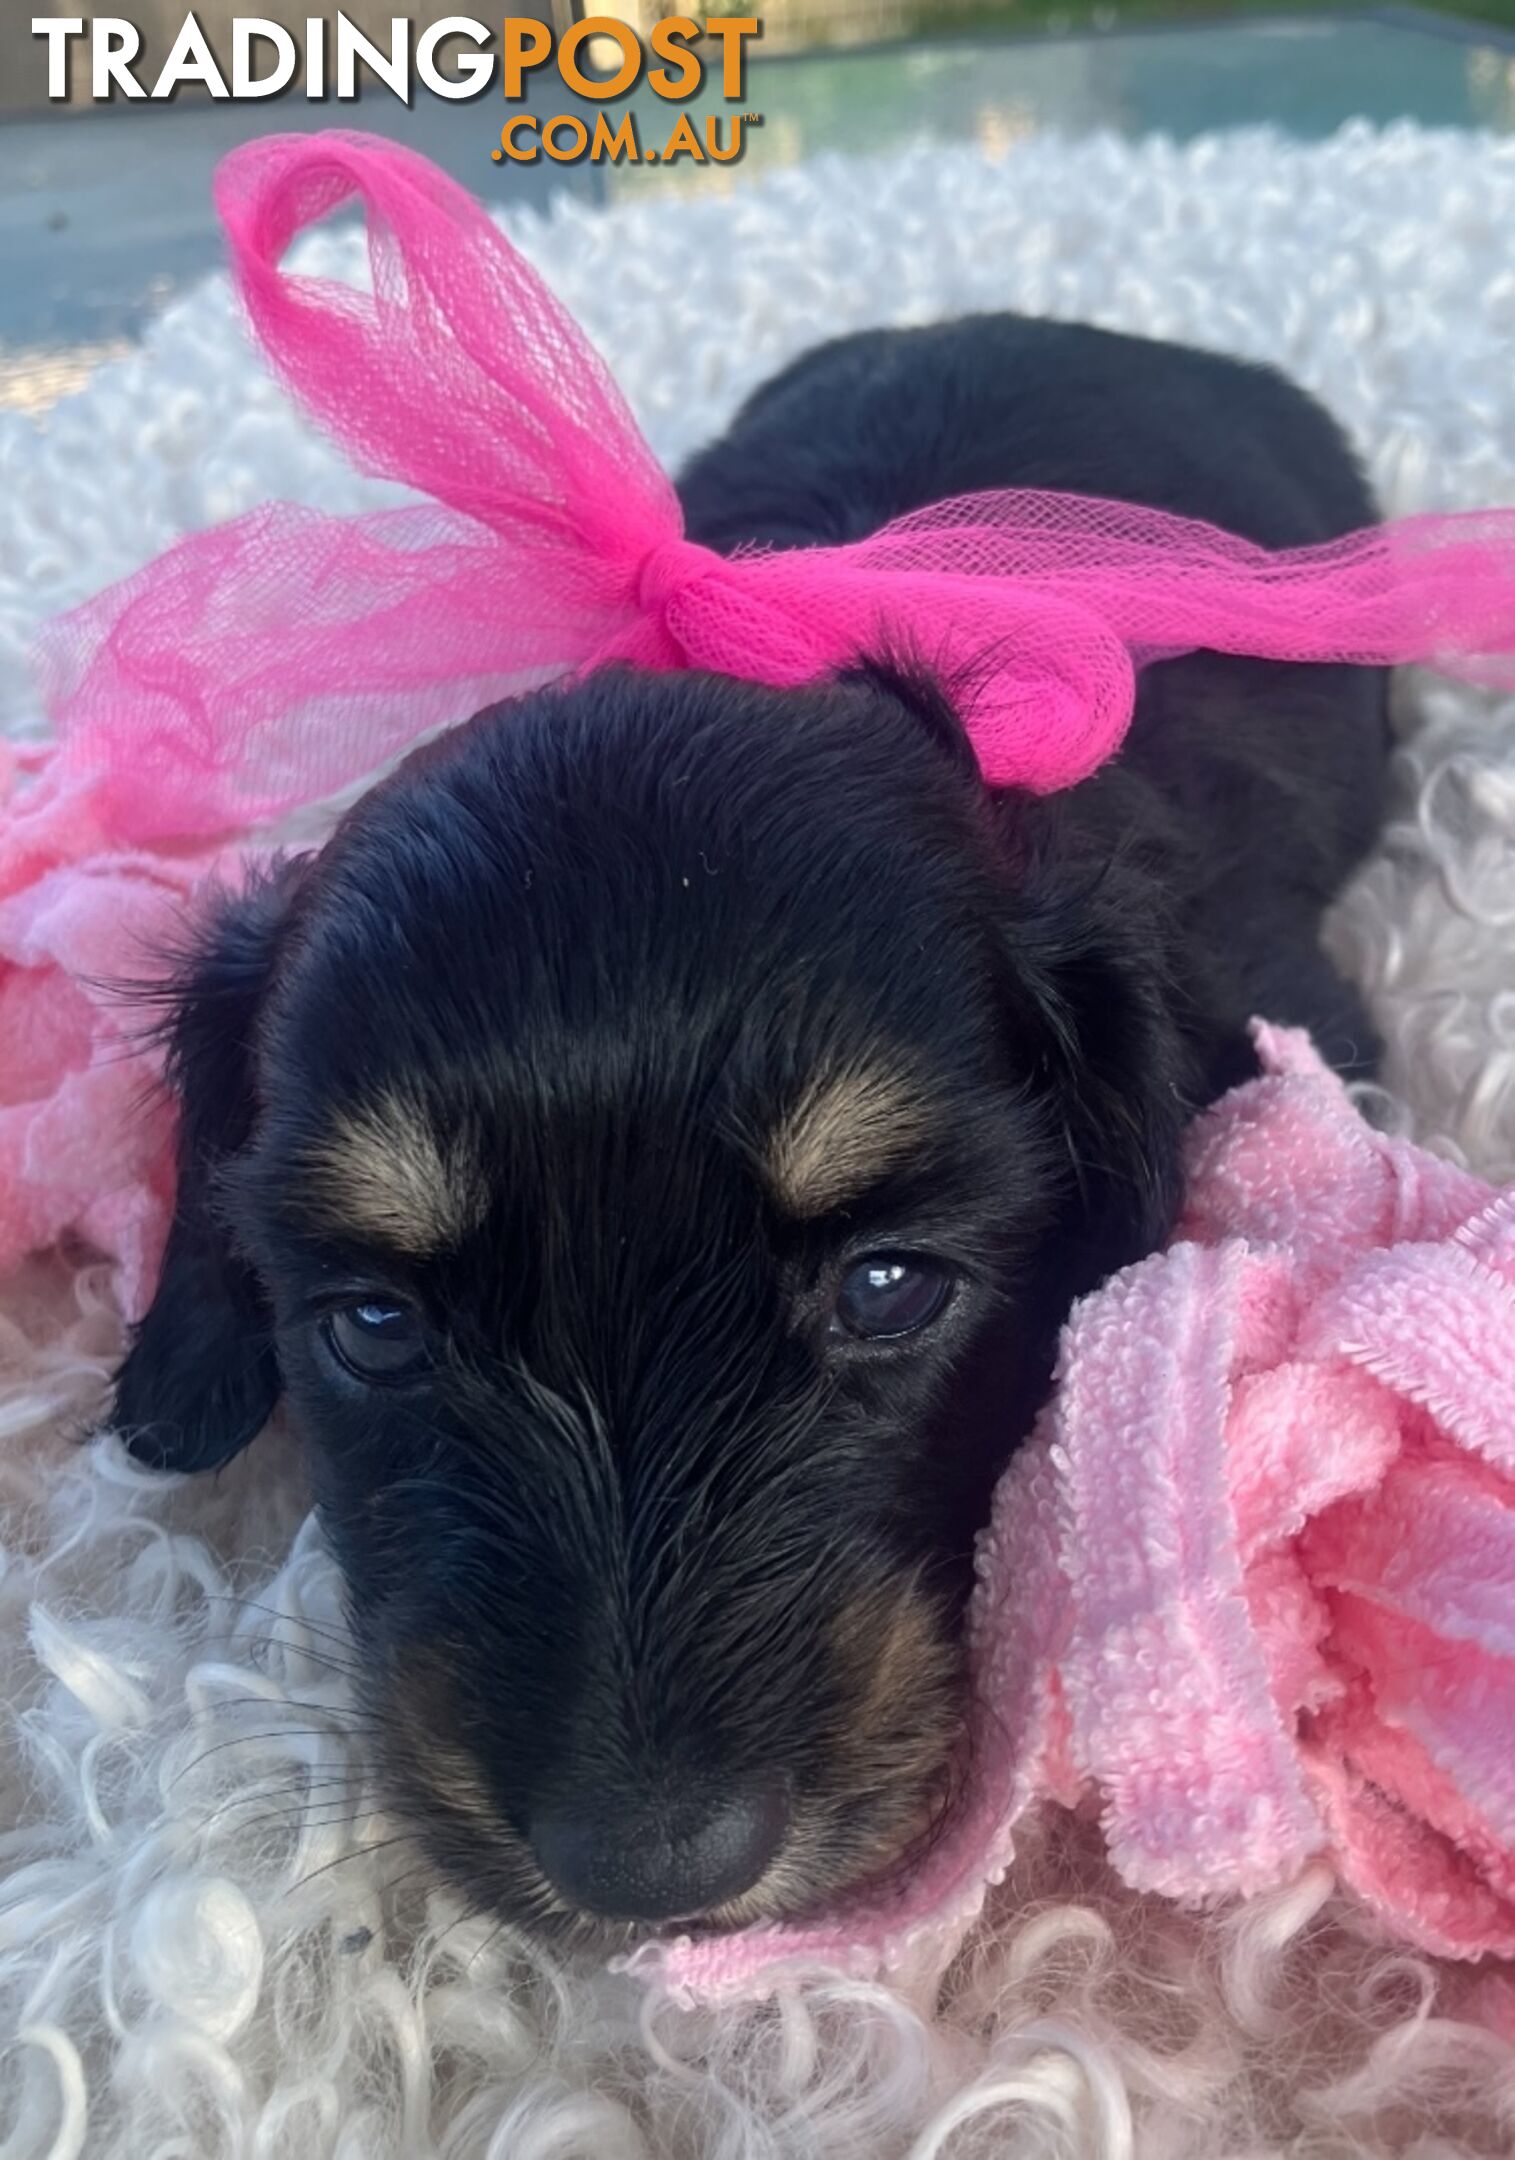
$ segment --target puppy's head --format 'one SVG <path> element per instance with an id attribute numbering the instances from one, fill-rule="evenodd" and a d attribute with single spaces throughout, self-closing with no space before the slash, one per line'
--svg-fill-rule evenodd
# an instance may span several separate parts
<path id="1" fill-rule="evenodd" d="M 805 1908 L 895 1862 L 943 1805 L 962 1738 L 961 1618 L 972 1537 L 1027 1413 L 1067 1297 L 1162 1230 L 1179 1112 L 1160 998 L 1086 864 L 1064 875 L 1031 810 L 989 801 L 943 701 L 884 673 L 790 694 L 710 678 L 613 673 L 488 714 L 418 754 L 349 816 L 329 846 L 224 906 L 184 980 L 172 1052 L 183 1117 L 180 1199 L 158 1294 L 119 1377 L 118 1418 L 143 1457 L 172 1468 L 211 1467 L 251 1439 L 280 1396 L 308 1447 L 325 1522 L 344 1571 L 393 1792 L 437 1855 L 481 1901 L 565 1931 L 682 1919 L 721 1925 Z"/>

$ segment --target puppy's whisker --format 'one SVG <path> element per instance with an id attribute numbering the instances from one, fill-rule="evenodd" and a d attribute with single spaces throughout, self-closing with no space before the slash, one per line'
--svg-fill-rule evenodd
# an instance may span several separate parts
<path id="1" fill-rule="evenodd" d="M 306 1830 L 324 1835 L 358 1831 L 364 1824 L 387 1823 L 395 1819 L 394 1810 L 385 1807 L 323 1817 L 299 1810 L 284 1814 L 268 1814 L 239 1820 L 235 1826 L 239 1837 L 267 1837 L 281 1833 L 291 1841 L 298 1841 Z"/>
<path id="2" fill-rule="evenodd" d="M 286 1626 L 323 1637 L 345 1649 L 355 1648 L 352 1634 L 240 1593 L 207 1591 L 202 1593 L 207 1603 L 231 1605 L 240 1609 L 262 1613 Z"/>
<path id="3" fill-rule="evenodd" d="M 328 1740 L 334 1737 L 328 1730 L 321 1728 L 286 1727 L 239 1735 L 216 1743 L 205 1749 L 174 1773 L 168 1784 L 168 1790 L 174 1790 L 183 1779 L 202 1767 L 206 1762 L 231 1749 L 294 1740 Z"/>
<path id="4" fill-rule="evenodd" d="M 245 1647 L 250 1650 L 275 1651 L 286 1658 L 301 1659 L 348 1679 L 359 1680 L 364 1677 L 362 1665 L 355 1658 L 338 1658 L 330 1652 L 292 1638 L 284 1639 L 269 1632 L 252 1639 Z"/>
<path id="5" fill-rule="evenodd" d="M 231 1710 L 260 1709 L 271 1716 L 283 1709 L 320 1716 L 336 1725 L 346 1720 L 373 1715 L 360 1700 L 325 1700 L 288 1693 L 272 1693 L 264 1691 L 238 1696 L 218 1696 L 192 1713 L 198 1721 L 205 1722 Z"/>
<path id="6" fill-rule="evenodd" d="M 360 1859 L 372 1859 L 376 1854 L 403 1846 L 414 1846 L 414 1832 L 405 1830 L 370 1844 L 357 1845 L 351 1850 L 308 1871 L 286 1889 L 285 1896 L 293 1896 L 313 1882 L 341 1867 Z M 418 1873 L 423 1870 L 419 1866 L 411 1872 Z"/>
<path id="7" fill-rule="evenodd" d="M 287 1819 L 317 1818 L 323 1813 L 337 1813 L 354 1808 L 359 1801 L 373 1801 L 368 1813 L 395 1812 L 389 1797 L 378 1795 L 370 1779 L 355 1776 L 352 1782 L 337 1777 L 307 1782 L 293 1778 L 275 1779 L 262 1778 L 246 1788 L 226 1796 L 198 1819 L 202 1831 L 236 1814 L 239 1809 L 267 1807 L 279 1800 L 277 1811 Z M 280 1786 L 289 1787 L 288 1797 L 279 1802 Z M 323 1792 L 331 1796 L 326 1798 L 315 1797 Z"/>

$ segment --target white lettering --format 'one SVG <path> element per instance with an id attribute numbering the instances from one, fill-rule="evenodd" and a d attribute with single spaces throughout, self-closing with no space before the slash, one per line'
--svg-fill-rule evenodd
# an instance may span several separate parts
<path id="1" fill-rule="evenodd" d="M 31 20 L 32 35 L 44 37 L 48 46 L 48 83 L 47 94 L 50 99 L 67 99 L 69 91 L 66 44 L 69 37 L 83 33 L 84 23 L 82 18 L 44 18 Z"/>
<path id="2" fill-rule="evenodd" d="M 403 102 L 409 103 L 409 20 L 404 18 L 393 19 L 391 26 L 391 51 L 387 53 L 363 34 L 344 14 L 339 12 L 336 19 L 336 94 L 339 99 L 353 99 L 356 95 L 356 66 L 359 59 Z"/>
<path id="3" fill-rule="evenodd" d="M 92 44 L 92 95 L 97 100 L 108 100 L 117 87 L 129 98 L 140 98 L 145 94 L 142 85 L 129 73 L 129 63 L 139 55 L 141 43 L 140 33 L 134 24 L 121 19 L 98 18 L 93 25 Z"/>
<path id="4" fill-rule="evenodd" d="M 256 98 L 277 95 L 292 83 L 298 64 L 297 50 L 293 36 L 283 25 L 265 18 L 233 18 L 232 93 L 234 97 Z M 274 45 L 277 57 L 274 72 L 260 77 L 254 74 L 254 45 L 258 40 Z"/>
<path id="5" fill-rule="evenodd" d="M 150 94 L 155 99 L 167 99 L 181 84 L 198 82 L 207 87 L 213 97 L 225 99 L 229 94 L 227 86 L 197 18 L 191 13 L 185 19 Z"/>
<path id="6" fill-rule="evenodd" d="M 453 36 L 469 39 L 476 47 L 486 46 L 492 36 L 488 26 L 469 18 L 449 17 L 432 24 L 419 40 L 416 53 L 417 70 L 423 83 L 443 98 L 465 99 L 483 87 L 494 70 L 493 56 L 485 52 L 460 53 L 454 62 L 459 74 L 453 77 L 442 74 L 436 63 L 438 45 Z"/>

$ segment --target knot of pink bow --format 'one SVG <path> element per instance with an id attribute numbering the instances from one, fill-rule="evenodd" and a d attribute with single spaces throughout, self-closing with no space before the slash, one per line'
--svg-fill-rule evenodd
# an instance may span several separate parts
<path id="1" fill-rule="evenodd" d="M 637 602 L 642 613 L 655 618 L 666 617 L 676 596 L 694 581 L 708 575 L 720 560 L 710 549 L 681 537 L 658 541 L 643 559 L 638 575 Z"/>

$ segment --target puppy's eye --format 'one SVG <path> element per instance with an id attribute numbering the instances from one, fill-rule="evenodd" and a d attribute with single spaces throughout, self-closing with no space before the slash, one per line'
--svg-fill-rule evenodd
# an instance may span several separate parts
<path id="1" fill-rule="evenodd" d="M 873 1255 L 853 1266 L 842 1280 L 835 1302 L 835 1323 L 844 1333 L 864 1340 L 884 1340 L 910 1335 L 924 1328 L 942 1312 L 951 1294 L 955 1277 L 947 1267 L 929 1257 L 904 1253 Z"/>
<path id="2" fill-rule="evenodd" d="M 426 1361 L 426 1344 L 418 1315 L 408 1306 L 387 1300 L 373 1299 L 335 1310 L 322 1325 L 332 1355 L 354 1376 L 369 1383 L 393 1383 L 412 1377 Z"/>

